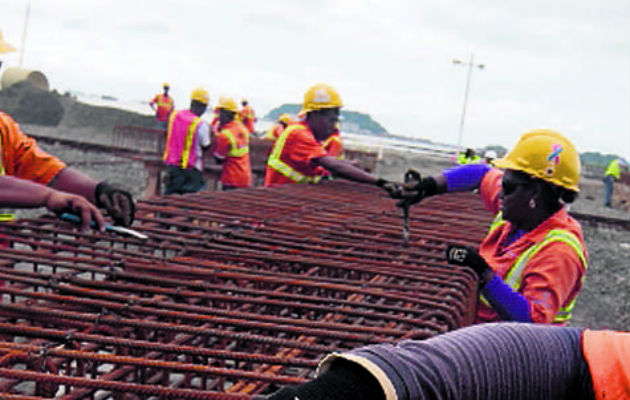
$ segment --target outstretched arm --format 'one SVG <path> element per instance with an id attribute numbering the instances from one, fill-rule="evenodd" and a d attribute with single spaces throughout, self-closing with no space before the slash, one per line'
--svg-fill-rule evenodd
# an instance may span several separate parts
<path id="1" fill-rule="evenodd" d="M 82 219 L 82 229 L 88 229 L 92 221 L 96 222 L 98 228 L 102 230 L 104 226 L 103 216 L 97 208 L 83 197 L 59 191 L 43 185 L 29 181 L 9 176 L 0 176 L 0 206 L 4 207 L 21 208 L 31 208 L 46 207 L 47 209 L 56 213 L 67 212 L 71 212 L 80 215 Z"/>

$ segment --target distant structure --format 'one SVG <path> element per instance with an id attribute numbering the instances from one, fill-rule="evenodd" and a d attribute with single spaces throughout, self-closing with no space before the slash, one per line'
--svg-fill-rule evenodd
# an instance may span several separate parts
<path id="1" fill-rule="evenodd" d="M 42 72 L 30 69 L 15 67 L 8 67 L 5 68 L 0 81 L 0 88 L 4 89 L 12 85 L 22 81 L 27 81 L 40 90 L 49 91 L 50 89 L 49 83 L 46 77 Z"/>

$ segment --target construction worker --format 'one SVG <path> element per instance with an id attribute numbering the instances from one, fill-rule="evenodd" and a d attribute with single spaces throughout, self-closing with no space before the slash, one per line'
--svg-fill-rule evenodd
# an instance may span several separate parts
<path id="1" fill-rule="evenodd" d="M 292 121 L 291 116 L 287 113 L 282 113 L 279 117 L 276 123 L 272 125 L 263 137 L 263 139 L 268 140 L 275 141 Z"/>
<path id="2" fill-rule="evenodd" d="M 265 177 L 265 187 L 296 183 L 316 183 L 322 178 L 317 167 L 323 167 L 336 176 L 362 183 L 374 184 L 384 189 L 390 193 L 397 193 L 399 188 L 397 184 L 375 177 L 350 163 L 329 155 L 320 143 L 327 139 L 334 131 L 339 118 L 340 109 L 343 105 L 341 98 L 335 89 L 328 85 L 319 83 L 313 86 L 306 91 L 300 114 L 304 115 L 304 120 L 290 123 L 279 138 L 275 142 L 268 159 Z"/>
<path id="3" fill-rule="evenodd" d="M 487 150 L 484 152 L 483 161 L 481 161 L 487 164 L 491 164 L 493 160 L 497 158 L 498 157 L 496 151 L 492 150 Z"/>
<path id="4" fill-rule="evenodd" d="M 627 168 L 628 164 L 624 160 L 619 158 L 614 158 L 608 165 L 605 171 L 605 176 L 604 180 L 605 188 L 605 207 L 612 207 L 612 198 L 614 186 L 614 182 L 619 180 L 621 176 L 621 168 Z"/>
<path id="5" fill-rule="evenodd" d="M 1 30 L 0 33 L 0 54 L 1 54 L 12 52 L 17 50 L 12 46 L 6 42 L 4 41 L 3 36 Z M 0 70 L 2 66 L 2 60 L 0 60 Z"/>
<path id="6" fill-rule="evenodd" d="M 133 222 L 135 207 L 132 195 L 127 191 L 111 185 L 105 181 L 98 181 L 70 167 L 57 158 L 41 150 L 33 139 L 24 134 L 19 125 L 7 114 L 0 111 L 0 176 L 4 176 L 1 188 L 19 188 L 13 193 L 3 193 L 6 207 L 34 207 L 45 206 L 54 211 L 73 211 L 83 216 L 83 227 L 89 226 L 90 221 L 94 220 L 102 227 L 102 216 L 91 206 L 76 196 L 80 196 L 100 208 L 104 208 L 116 224 L 128 226 Z M 31 181 L 44 186 L 29 186 L 26 181 Z M 19 189 L 20 184 L 24 186 L 24 190 Z M 8 177 L 20 178 L 14 180 Z"/>
<path id="7" fill-rule="evenodd" d="M 535 400 L 630 400 L 630 332 L 620 332 L 556 326 L 512 323 L 494 323 L 471 326 L 423 340 L 406 340 L 396 344 L 377 344 L 328 355 L 318 366 L 316 379 L 298 386 L 286 387 L 268 397 L 268 400 L 404 400 L 447 399 L 470 400 L 506 399 Z"/>
<path id="8" fill-rule="evenodd" d="M 163 94 L 158 94 L 151 100 L 149 104 L 152 109 L 156 112 L 156 117 L 158 124 L 158 129 L 166 130 L 169 118 L 175 107 L 173 98 L 168 94 L 170 87 L 169 83 L 163 83 Z"/>
<path id="9" fill-rule="evenodd" d="M 218 134 L 216 136 L 216 142 L 214 146 L 213 156 L 222 166 L 222 174 L 220 179 L 223 191 L 232 189 L 251 186 L 251 170 L 249 148 L 249 132 L 245 127 L 236 117 L 239 111 L 236 103 L 232 98 L 226 97 L 221 97 L 218 104 L 219 114 Z"/>
<path id="10" fill-rule="evenodd" d="M 458 153 L 456 163 L 460 165 L 473 164 L 480 163 L 481 159 L 472 148 L 467 148 L 465 152 L 460 152 Z"/>
<path id="11" fill-rule="evenodd" d="M 578 222 L 568 214 L 565 204 L 571 203 L 577 196 L 580 167 L 579 155 L 571 142 L 558 132 L 542 129 L 525 133 L 507 156 L 493 162 L 494 166 L 505 170 L 496 169 L 486 164 L 471 164 L 448 169 L 438 176 L 423 178 L 410 189 L 415 201 L 440 193 L 478 190 L 486 207 L 497 215 L 478 251 L 464 246 L 451 245 L 447 250 L 448 263 L 470 266 L 478 275 L 481 293 L 476 322 L 504 320 L 527 322 L 564 324 L 569 320 L 587 268 L 587 256 L 581 228 Z M 400 197 L 398 192 L 393 197 Z"/>
<path id="12" fill-rule="evenodd" d="M 206 111 L 209 101 L 209 94 L 204 88 L 195 88 L 191 94 L 190 109 L 172 113 L 168 123 L 167 138 L 163 158 L 167 171 L 165 194 L 181 194 L 197 192 L 203 189 L 205 185 L 202 173 L 203 169 L 203 152 L 209 151 L 211 142 L 209 124 L 200 118 Z"/>
<path id="13" fill-rule="evenodd" d="M 242 99 L 242 108 L 240 112 L 241 120 L 245 127 L 246 127 L 250 134 L 255 134 L 255 129 L 254 125 L 257 120 L 256 116 L 252 107 L 248 103 L 248 99 Z"/>

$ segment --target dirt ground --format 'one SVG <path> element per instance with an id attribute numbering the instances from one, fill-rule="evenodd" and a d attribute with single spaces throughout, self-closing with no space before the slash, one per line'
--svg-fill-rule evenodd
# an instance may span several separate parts
<path id="1" fill-rule="evenodd" d="M 630 232 L 606 226 L 591 226 L 583 224 L 586 243 L 590 257 L 588 272 L 570 324 L 595 328 L 630 329 Z M 141 163 L 101 153 L 95 153 L 74 149 L 58 144 L 42 144 L 41 147 L 64 160 L 74 167 L 96 178 L 118 183 L 132 191 L 136 197 L 141 198 L 148 177 Z M 48 117 L 59 125 L 55 127 L 50 124 L 45 128 L 32 125 L 34 119 L 20 114 L 26 131 L 48 129 L 47 134 L 67 138 L 78 132 L 85 137 L 101 137 L 110 132 L 109 128 L 121 118 L 130 125 L 137 118 L 125 112 L 104 110 L 81 112 L 84 107 L 75 105 L 69 99 L 55 97 L 46 101 L 58 103 L 65 107 L 65 112 Z M 376 169 L 376 174 L 387 179 L 400 180 L 407 168 L 413 168 L 425 175 L 436 174 L 449 165 L 449 160 L 429 155 L 385 152 Z M 603 183 L 598 179 L 585 179 L 581 181 L 581 193 L 579 198 L 571 207 L 572 211 L 630 220 L 630 213 L 621 209 L 629 203 L 622 204 L 620 194 L 630 200 L 630 190 L 626 187 L 616 189 L 615 208 L 603 207 Z M 6 110 L 10 105 L 23 114 L 24 110 L 13 96 L 2 90 L 0 97 L 0 109 Z M 42 211 L 17 213 L 20 216 L 31 216 Z M 150 124 L 144 116 L 139 122 Z"/>

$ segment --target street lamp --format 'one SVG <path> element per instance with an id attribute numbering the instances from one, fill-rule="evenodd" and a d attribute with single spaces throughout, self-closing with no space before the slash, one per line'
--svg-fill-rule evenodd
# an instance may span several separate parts
<path id="1" fill-rule="evenodd" d="M 467 66 L 468 68 L 467 78 L 463 105 L 459 129 L 457 147 L 458 154 L 461 150 L 463 129 L 466 111 L 467 102 L 472 70 L 473 66 L 482 69 L 485 67 L 484 64 L 474 64 L 474 54 L 471 53 L 469 62 L 463 62 L 457 59 L 453 59 L 453 64 Z"/>

